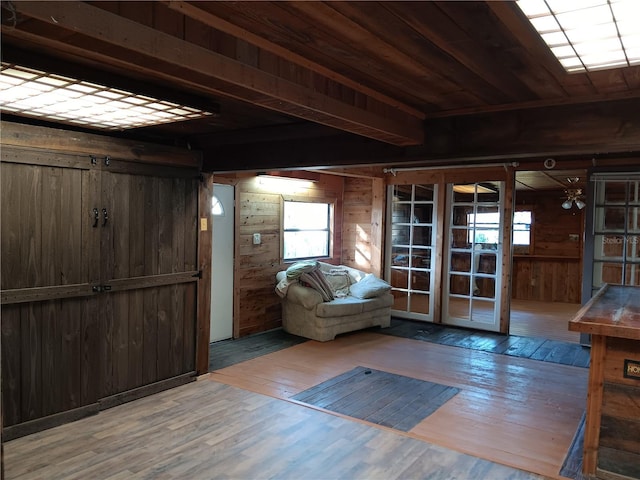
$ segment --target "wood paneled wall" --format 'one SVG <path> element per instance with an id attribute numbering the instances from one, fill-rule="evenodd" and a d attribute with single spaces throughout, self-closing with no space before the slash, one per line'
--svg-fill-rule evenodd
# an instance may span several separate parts
<path id="1" fill-rule="evenodd" d="M 584 210 L 578 210 L 574 205 L 569 211 L 560 207 L 564 197 L 563 190 L 532 193 L 518 193 L 516 197 L 516 210 L 531 208 L 533 213 L 532 242 L 528 252 L 515 251 L 512 275 L 512 298 L 517 299 L 573 303 L 580 303 L 582 274 L 582 260 L 584 221 Z"/>
<path id="2" fill-rule="evenodd" d="M 279 183 L 265 181 L 258 177 L 253 177 L 239 180 L 236 184 L 236 249 L 234 295 L 234 337 L 240 337 L 254 333 L 265 331 L 281 326 L 281 311 L 280 300 L 274 291 L 276 273 L 286 267 L 281 258 L 281 232 L 282 224 L 281 213 L 284 198 L 316 199 L 320 201 L 335 201 L 334 208 L 335 230 L 332 255 L 327 261 L 331 263 L 340 264 L 343 251 L 343 196 L 345 181 L 342 177 L 330 175 L 319 175 L 318 180 L 307 185 L 284 181 Z M 253 245 L 253 233 L 261 233 L 261 244 Z"/>
<path id="3" fill-rule="evenodd" d="M 606 352 L 604 356 L 602 404 L 598 457 L 598 469 L 618 475 L 622 478 L 638 478 L 640 474 L 640 405 L 638 401 L 640 397 L 640 380 L 636 377 L 625 376 L 625 360 L 638 361 L 639 355 L 638 350 L 639 342 L 629 339 L 614 338 L 608 337 L 606 341 Z"/>
<path id="4" fill-rule="evenodd" d="M 341 263 L 373 273 L 378 276 L 382 276 L 384 245 L 383 247 L 385 200 L 385 187 L 383 179 L 361 178 L 353 178 L 347 177 L 345 179 L 343 233 Z"/>

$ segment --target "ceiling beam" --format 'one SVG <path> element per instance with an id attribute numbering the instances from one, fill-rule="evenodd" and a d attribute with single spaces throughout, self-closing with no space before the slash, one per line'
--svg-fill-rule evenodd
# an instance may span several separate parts
<path id="1" fill-rule="evenodd" d="M 637 113 L 640 109 L 640 98 L 635 97 L 622 100 L 573 105 L 562 105 L 516 111 L 499 112 L 429 120 L 424 123 L 430 134 L 425 145 L 411 150 L 424 152 L 431 156 L 438 156 L 462 158 L 486 156 L 490 155 L 520 157 L 543 155 L 587 155 L 617 153 L 640 152 L 640 124 Z"/>
<path id="2" fill-rule="evenodd" d="M 349 166 L 395 166 L 456 165 L 463 168 L 467 165 L 500 161 L 509 162 L 537 162 L 547 157 L 588 160 L 617 156 L 640 156 L 640 124 L 637 120 L 637 113 L 640 109 L 640 99 L 614 102 L 562 106 L 440 119 L 426 120 L 426 127 L 430 133 L 424 146 L 399 148 L 344 134 L 324 138 L 293 141 L 265 142 L 241 145 L 221 145 L 204 148 L 205 168 L 216 171 L 231 168 L 235 170 L 303 168 L 335 168 Z"/>
<path id="3" fill-rule="evenodd" d="M 13 30 L 5 32 L 10 36 L 22 31 L 29 40 L 50 47 L 64 50 L 67 45 L 79 54 L 76 35 L 81 35 L 80 42 L 84 38 L 82 56 L 93 59 L 100 57 L 142 73 L 198 88 L 210 93 L 248 102 L 261 107 L 395 145 L 403 146 L 423 144 L 424 132 L 422 119 L 396 110 L 393 118 L 368 111 L 259 69 L 83 2 L 25 2 L 15 3 L 17 14 L 35 19 L 57 29 L 64 29 L 72 35 L 61 35 L 59 40 L 51 40 L 29 30 L 31 22 L 19 22 Z"/>
<path id="4" fill-rule="evenodd" d="M 297 139 L 310 139 L 314 140 L 320 137 L 331 137 L 343 132 L 317 124 L 299 122 L 288 124 L 242 129 L 212 133 L 206 133 L 190 136 L 190 140 L 195 148 L 205 149 L 212 148 L 224 145 L 239 145 L 266 142 L 285 141 Z"/>

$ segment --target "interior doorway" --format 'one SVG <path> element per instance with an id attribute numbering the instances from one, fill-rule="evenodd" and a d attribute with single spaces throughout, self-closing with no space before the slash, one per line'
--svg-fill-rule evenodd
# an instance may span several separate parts
<path id="1" fill-rule="evenodd" d="M 234 201 L 235 189 L 232 185 L 214 184 L 212 202 L 212 216 L 213 220 L 212 229 L 213 238 L 212 243 L 211 319 L 210 326 L 210 342 L 229 339 L 233 337 L 233 309 L 234 259 Z"/>
<path id="2" fill-rule="evenodd" d="M 568 331 L 567 323 L 581 307 L 585 221 L 589 199 L 586 195 L 587 173 L 585 169 L 562 170 L 548 169 L 537 171 L 517 171 L 515 179 L 515 197 L 514 220 L 518 215 L 529 219 L 528 226 L 525 221 L 521 222 L 519 239 L 514 235 L 511 300 L 510 335 L 545 338 L 551 340 L 579 343 L 579 334 Z M 515 219 L 514 228 L 519 224 Z"/>

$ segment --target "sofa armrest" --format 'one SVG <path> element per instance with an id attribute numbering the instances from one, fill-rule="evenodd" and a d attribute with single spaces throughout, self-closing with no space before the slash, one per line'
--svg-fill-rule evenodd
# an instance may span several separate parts
<path id="1" fill-rule="evenodd" d="M 317 291 L 311 288 L 303 286 L 296 283 L 294 283 L 289 285 L 285 301 L 290 301 L 304 306 L 306 309 L 311 310 L 317 305 L 323 302 L 321 294 Z"/>

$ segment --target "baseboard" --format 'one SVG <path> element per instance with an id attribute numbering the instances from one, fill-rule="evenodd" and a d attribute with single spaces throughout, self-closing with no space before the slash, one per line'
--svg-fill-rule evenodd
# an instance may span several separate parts
<path id="1" fill-rule="evenodd" d="M 99 400 L 100 410 L 104 410 L 141 398 L 191 382 L 196 380 L 196 372 L 192 371 L 181 375 L 140 387 L 113 395 Z"/>
<path id="2" fill-rule="evenodd" d="M 99 403 L 95 403 L 89 405 L 51 415 L 33 420 L 10 426 L 4 426 L 2 433 L 2 442 L 5 442 L 51 428 L 78 420 L 96 414 L 100 411 L 100 407 Z"/>

